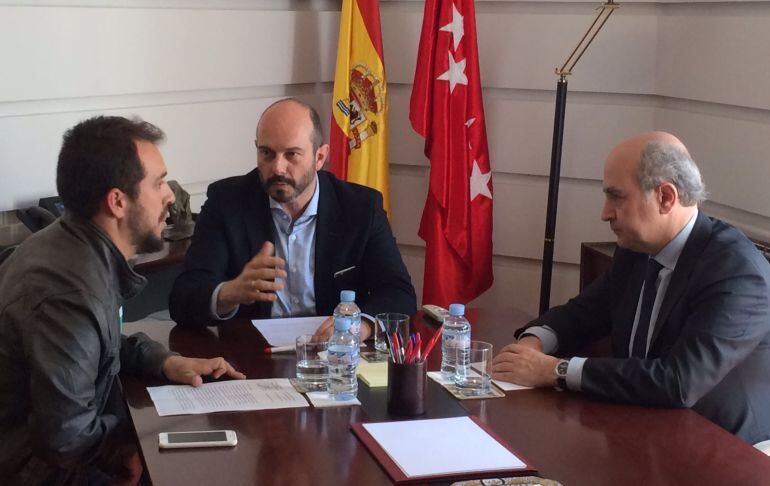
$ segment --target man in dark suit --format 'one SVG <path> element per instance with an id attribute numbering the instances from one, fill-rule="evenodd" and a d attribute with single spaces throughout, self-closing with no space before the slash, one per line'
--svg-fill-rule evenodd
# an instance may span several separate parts
<path id="1" fill-rule="evenodd" d="M 355 290 L 357 303 L 364 313 L 399 312 L 411 315 L 416 312 L 415 292 L 383 210 L 381 194 L 375 190 L 336 179 L 332 174 L 321 170 L 330 149 L 323 141 L 319 116 L 312 107 L 293 99 L 285 99 L 268 107 L 258 122 L 256 143 L 258 154 L 257 168 L 246 175 L 218 181 L 209 187 L 206 201 L 197 220 L 195 233 L 182 272 L 175 282 L 169 301 L 172 319 L 184 325 L 207 325 L 213 320 L 240 316 L 252 318 L 282 317 L 331 314 L 343 289 Z M 332 332 L 332 320 L 327 320 L 316 333 L 327 338 Z M 371 333 L 371 327 L 362 323 L 361 336 L 365 340 Z"/>
<path id="2" fill-rule="evenodd" d="M 655 131 L 628 139 L 615 148 L 606 160 L 603 185 L 606 199 L 601 218 L 609 222 L 619 241 L 610 272 L 593 283 L 565 305 L 555 307 L 516 333 L 519 342 L 506 346 L 493 361 L 493 377 L 535 387 L 550 386 L 582 392 L 603 399 L 649 406 L 689 407 L 752 444 L 770 438 L 770 264 L 740 231 L 697 210 L 706 193 L 699 172 L 682 143 L 670 134 Z M 589 342 L 610 335 L 614 357 L 557 359 L 550 353 L 571 357 Z"/>

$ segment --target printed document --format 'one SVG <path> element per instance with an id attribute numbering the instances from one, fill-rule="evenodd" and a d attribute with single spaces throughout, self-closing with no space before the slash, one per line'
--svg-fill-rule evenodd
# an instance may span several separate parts
<path id="1" fill-rule="evenodd" d="M 252 323 L 263 336 L 270 346 L 295 346 L 295 341 L 298 336 L 306 334 L 313 334 L 316 330 L 329 316 L 313 316 L 311 317 L 287 318 L 265 319 L 252 320 Z"/>
<path id="2" fill-rule="evenodd" d="M 287 378 L 271 379 L 233 380 L 229 381 L 205 383 L 198 388 L 187 385 L 172 385 L 147 388 L 159 416 L 208 413 L 226 411 L 240 411 L 270 409 L 309 407 L 308 403 L 301 394 L 296 391 Z"/>
<path id="3" fill-rule="evenodd" d="M 418 420 L 361 424 L 379 444 L 404 473 L 409 478 L 480 471 L 508 470 L 526 468 L 526 464 L 506 448 L 468 417 L 457 417 L 453 418 Z M 430 449 L 430 454 L 425 454 L 426 446 Z"/>

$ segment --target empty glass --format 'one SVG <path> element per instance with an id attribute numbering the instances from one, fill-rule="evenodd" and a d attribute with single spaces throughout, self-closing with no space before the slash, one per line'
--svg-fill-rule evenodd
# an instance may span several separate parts
<path id="1" fill-rule="evenodd" d="M 382 313 L 375 316 L 376 321 L 375 326 L 375 349 L 380 353 L 389 353 L 388 339 L 385 334 L 391 335 L 395 333 L 399 334 L 403 343 L 409 339 L 409 316 L 404 314 L 396 313 Z"/>
<path id="2" fill-rule="evenodd" d="M 471 396 L 486 395 L 490 393 L 491 381 L 491 363 L 493 356 L 493 347 L 490 343 L 479 341 L 471 341 L 469 352 L 469 365 L 466 367 L 457 367 L 454 377 L 454 381 L 460 393 L 464 395 Z"/>

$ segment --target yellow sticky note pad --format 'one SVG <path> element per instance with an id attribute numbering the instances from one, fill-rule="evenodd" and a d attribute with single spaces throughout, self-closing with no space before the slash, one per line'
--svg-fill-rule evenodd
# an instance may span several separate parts
<path id="1" fill-rule="evenodd" d="M 377 362 L 368 362 L 360 359 L 357 368 L 357 376 L 363 380 L 370 388 L 381 387 L 386 387 L 388 382 L 387 369 L 387 361 Z"/>

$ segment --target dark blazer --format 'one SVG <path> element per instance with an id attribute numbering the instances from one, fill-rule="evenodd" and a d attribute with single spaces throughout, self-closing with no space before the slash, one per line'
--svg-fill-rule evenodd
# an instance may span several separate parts
<path id="1" fill-rule="evenodd" d="M 738 229 L 700 213 L 674 270 L 656 322 L 647 359 L 629 358 L 628 347 L 637 303 L 642 284 L 647 255 L 618 248 L 610 272 L 584 289 L 581 294 L 564 305 L 551 309 L 532 324 L 549 325 L 558 334 L 559 355 L 570 356 L 591 341 L 607 335 L 611 336 L 613 358 L 588 358 L 583 368 L 582 391 L 604 399 L 650 406 L 673 407 L 689 407 L 750 443 L 770 439 L 770 264 Z"/>
<path id="2" fill-rule="evenodd" d="M 355 290 L 357 303 L 363 312 L 373 315 L 383 312 L 398 312 L 413 315 L 416 311 L 415 292 L 383 210 L 381 194 L 373 189 L 339 180 L 327 171 L 318 171 L 320 193 L 316 226 L 314 287 L 317 315 L 330 315 L 339 301 L 340 290 Z M 192 242 L 186 256 L 183 270 L 174 283 L 170 298 L 170 312 L 173 319 L 182 325 L 205 325 L 213 323 L 210 318 L 210 299 L 216 286 L 239 275 L 245 265 L 259 250 L 266 240 L 275 241 L 275 231 L 268 200 L 256 169 L 245 175 L 221 180 L 210 185 L 207 192 L 208 197 L 197 220 Z M 270 318 L 271 302 L 260 302 L 239 308 L 237 317 Z M 356 267 L 335 278 L 334 273 L 352 266 Z"/>

